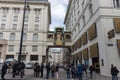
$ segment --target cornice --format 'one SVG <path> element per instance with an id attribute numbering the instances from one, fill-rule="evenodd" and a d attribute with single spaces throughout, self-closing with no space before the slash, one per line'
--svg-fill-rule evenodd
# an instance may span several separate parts
<path id="1" fill-rule="evenodd" d="M 23 4 L 24 2 L 24 1 L 12 0 L 0 0 L 0 3 L 14 3 Z M 31 1 L 30 0 L 29 4 L 42 4 L 46 5 L 47 4 L 51 4 L 49 2 L 41 1 L 37 1 L 39 2 L 35 1 L 37 2 Z"/>

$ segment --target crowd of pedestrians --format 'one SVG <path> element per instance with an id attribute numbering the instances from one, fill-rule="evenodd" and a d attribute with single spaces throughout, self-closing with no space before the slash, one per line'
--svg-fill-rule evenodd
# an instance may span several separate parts
<path id="1" fill-rule="evenodd" d="M 17 75 L 21 76 L 22 79 L 25 74 L 24 72 L 25 66 L 24 62 L 22 62 L 22 61 L 18 63 L 16 60 L 16 62 L 12 63 L 14 62 L 10 62 L 8 65 L 5 61 L 3 64 L 1 71 L 1 76 L 2 80 L 6 80 L 5 79 L 4 77 L 7 72 L 7 68 L 8 69 L 8 73 L 12 73 L 12 77 L 15 78 L 16 74 Z"/>
<path id="2" fill-rule="evenodd" d="M 88 74 L 88 71 L 86 70 L 89 70 L 89 74 L 91 79 L 93 79 L 94 75 L 93 74 L 95 70 L 95 69 L 94 65 L 90 65 L 89 67 L 83 64 L 80 64 L 80 63 L 77 65 L 69 64 L 65 64 L 61 66 L 60 67 L 59 63 L 53 64 L 55 63 L 51 64 L 49 62 L 44 65 L 43 61 L 40 65 L 38 62 L 35 62 L 33 66 L 34 76 L 35 77 L 39 77 L 43 78 L 43 76 L 45 76 L 46 79 L 49 79 L 50 77 L 52 78 L 56 78 L 56 80 L 60 78 L 59 75 L 59 68 L 61 68 L 65 70 L 66 72 L 66 79 L 69 80 L 75 80 L 73 79 L 83 80 L 83 76 L 86 77 L 88 76 L 84 76 Z M 8 69 L 8 73 L 12 73 L 12 77 L 15 78 L 16 75 L 19 75 L 22 79 L 25 74 L 25 66 L 24 62 L 19 62 L 15 61 L 17 62 L 12 63 L 14 62 L 10 62 L 8 65 L 6 62 L 4 62 L 2 67 L 1 70 L 1 76 L 2 80 L 5 80 L 4 77 L 7 72 L 7 68 Z M 116 66 L 115 67 L 112 63 L 111 66 L 111 70 L 112 80 L 118 80 L 118 76 L 117 76 L 119 72 L 119 71 Z M 46 69 L 46 75 L 44 75 L 44 73 L 44 69 Z"/>

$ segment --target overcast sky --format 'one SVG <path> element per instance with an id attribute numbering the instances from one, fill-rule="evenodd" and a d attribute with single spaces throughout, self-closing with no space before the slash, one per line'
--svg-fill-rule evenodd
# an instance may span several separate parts
<path id="1" fill-rule="evenodd" d="M 66 12 L 68 1 L 69 0 L 49 0 L 49 1 L 51 4 L 51 16 L 52 22 L 51 20 L 50 30 L 52 30 L 53 32 L 54 28 L 55 27 L 59 27 L 57 26 L 61 27 L 64 27 L 64 19 Z"/>

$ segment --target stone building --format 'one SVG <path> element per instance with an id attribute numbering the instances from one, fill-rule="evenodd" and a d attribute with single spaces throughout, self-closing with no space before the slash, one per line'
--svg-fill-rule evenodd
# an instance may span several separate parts
<path id="1" fill-rule="evenodd" d="M 23 41 L 21 59 L 25 61 L 26 63 L 32 61 L 39 61 L 39 63 L 45 60 L 46 50 L 47 33 L 49 28 L 49 24 L 51 24 L 51 20 L 50 3 L 49 4 L 48 0 L 28 0 L 30 1 L 26 0 L 27 2 L 26 6 L 25 15 L 24 20 L 25 18 L 24 25 Z M 6 59 L 9 58 L 15 58 L 17 60 L 18 58 L 20 43 L 21 30 L 23 21 L 24 3 L 25 0 L 0 0 L 0 37 L 1 41 L 3 39 L 7 40 L 6 52 Z"/>
<path id="2" fill-rule="evenodd" d="M 55 48 L 50 48 L 49 51 L 49 55 L 48 53 L 49 60 L 48 61 L 52 64 L 62 63 L 63 61 L 63 52 L 62 48 L 57 48 L 59 49 Z"/>
<path id="3" fill-rule="evenodd" d="M 88 66 L 90 66 L 92 63 L 95 67 L 97 73 L 98 72 L 102 75 L 107 76 L 111 76 L 110 71 L 111 64 L 114 64 L 120 70 L 120 30 L 120 8 L 119 10 L 120 6 L 119 0 L 69 0 L 69 2 L 64 23 L 66 25 L 66 29 L 67 31 L 71 31 L 72 35 L 71 50 L 72 48 L 72 63 L 77 64 L 79 63 L 77 62 L 83 63 Z M 120 77 L 120 74 L 119 75 Z"/>

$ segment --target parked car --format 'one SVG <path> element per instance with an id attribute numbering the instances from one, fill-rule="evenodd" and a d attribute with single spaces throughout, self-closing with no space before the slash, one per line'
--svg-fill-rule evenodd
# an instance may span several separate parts
<path id="1" fill-rule="evenodd" d="M 29 63 L 31 62 L 28 63 L 24 66 L 28 69 L 32 69 L 33 67 L 33 63 Z"/>

